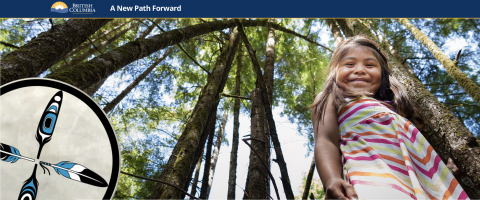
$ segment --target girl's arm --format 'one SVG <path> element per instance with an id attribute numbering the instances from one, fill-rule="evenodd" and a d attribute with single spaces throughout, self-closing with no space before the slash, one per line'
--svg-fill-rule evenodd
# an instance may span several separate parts
<path id="1" fill-rule="evenodd" d="M 312 118 L 314 130 L 315 142 L 314 153 L 316 166 L 322 182 L 326 190 L 326 199 L 358 199 L 358 198 L 352 186 L 341 178 L 342 168 L 339 144 L 339 135 L 337 113 L 335 106 L 333 104 L 333 96 L 329 95 L 326 104 L 325 114 L 323 120 L 319 122 L 315 108 L 312 114 Z"/>

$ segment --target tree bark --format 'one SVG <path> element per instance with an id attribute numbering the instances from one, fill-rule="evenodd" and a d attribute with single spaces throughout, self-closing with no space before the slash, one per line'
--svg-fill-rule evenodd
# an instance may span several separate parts
<path id="1" fill-rule="evenodd" d="M 325 19 L 330 28 L 330 29 L 337 45 L 344 40 L 344 39 L 340 31 L 340 30 L 336 24 L 336 23 L 334 19 Z"/>
<path id="2" fill-rule="evenodd" d="M 276 161 L 279 166 L 281 174 L 281 178 L 284 189 L 287 199 L 294 199 L 293 191 L 289 179 L 287 167 L 285 162 L 276 130 L 275 124 L 272 113 L 266 90 L 266 86 L 263 79 L 261 70 L 257 60 L 254 52 L 243 30 L 243 26 L 240 20 L 236 20 L 239 28 L 239 33 L 242 38 L 245 45 L 249 53 L 257 78 L 257 82 L 259 83 L 262 94 L 262 99 L 264 107 L 268 121 L 270 134 L 274 147 L 276 154 Z"/>
<path id="3" fill-rule="evenodd" d="M 239 137 L 239 127 L 240 99 L 235 98 L 234 103 L 234 126 L 233 131 L 232 148 L 230 157 L 229 180 L 229 184 L 228 188 L 227 199 L 235 199 L 236 179 L 237 157 L 238 153 Z M 241 73 L 242 63 L 242 55 L 243 53 L 242 48 L 242 44 L 243 43 L 239 42 L 237 57 L 237 65 L 235 91 L 235 95 L 240 96 Z"/>
<path id="4" fill-rule="evenodd" d="M 49 30 L 40 34 L 29 42 L 18 49 L 4 56 L 0 61 L 1 86 L 9 82 L 23 78 L 31 77 L 35 77 L 45 71 L 51 66 L 61 60 L 67 53 L 87 40 L 87 38 L 112 19 L 72 19 L 62 24 L 54 26 Z"/>
<path id="5" fill-rule="evenodd" d="M 315 158 L 313 158 L 312 161 L 309 172 L 308 173 L 305 185 L 304 190 L 302 197 L 302 199 L 307 199 L 310 190 L 311 184 L 313 177 L 315 169 Z"/>
<path id="6" fill-rule="evenodd" d="M 268 30 L 267 38 L 266 51 L 266 55 L 264 71 L 263 77 L 267 88 L 268 99 L 271 106 L 273 103 L 273 98 L 274 76 L 275 50 L 275 29 L 271 27 Z M 270 149 L 271 149 L 270 141 L 271 141 L 268 128 L 268 122 L 266 118 L 262 118 L 264 119 L 264 129 L 266 145 L 265 144 L 266 152 L 266 163 L 269 172 L 271 169 L 271 153 Z M 267 184 L 266 192 L 270 195 L 270 179 L 267 175 L 266 179 L 267 179 L 266 185 Z M 272 23 L 276 22 L 273 18 L 269 20 Z"/>
<path id="7" fill-rule="evenodd" d="M 196 192 L 198 180 L 200 171 L 201 165 L 203 158 L 203 151 L 201 152 L 202 156 L 199 157 L 196 167 L 194 179 L 192 184 L 192 188 L 190 194 L 194 196 L 196 196 Z"/>
<path id="8" fill-rule="evenodd" d="M 175 146 L 171 156 L 161 176 L 162 180 L 177 185 L 184 186 L 192 169 L 198 158 L 196 159 L 196 150 L 200 140 L 202 131 L 206 123 L 206 119 L 211 110 L 216 98 L 218 98 L 220 93 L 223 91 L 238 43 L 237 37 L 238 33 L 235 29 L 230 36 L 230 40 L 218 58 L 214 69 L 212 73 L 209 77 L 206 85 L 203 89 L 196 105 L 193 111 L 191 118 L 187 124 L 179 140 Z M 183 195 L 183 194 L 177 191 L 165 189 L 161 184 L 157 184 L 154 191 L 153 190 L 152 198 L 156 199 L 161 198 L 172 199 L 177 199 Z M 149 37 L 153 39 L 157 37 L 156 36 Z"/>
<path id="9" fill-rule="evenodd" d="M 394 76 L 404 85 L 407 90 L 410 100 L 415 106 L 421 117 L 425 120 L 426 124 L 414 124 L 422 133 L 438 154 L 445 164 L 450 156 L 459 169 L 469 176 L 461 177 L 456 177 L 459 182 L 469 197 L 473 199 L 480 199 L 480 161 L 480 150 L 478 141 L 471 142 L 469 138 L 474 138 L 473 134 L 442 104 L 430 93 L 410 69 L 406 63 L 402 64 L 402 58 L 389 44 L 385 38 L 382 48 L 387 55 L 388 60 Z M 369 29 L 357 19 L 347 19 L 346 21 L 355 34 L 363 34 L 375 40 L 380 41 L 376 37 L 372 35 Z"/>
<path id="10" fill-rule="evenodd" d="M 207 146 L 206 158 L 204 166 L 204 174 L 203 174 L 201 190 L 199 198 L 202 199 L 208 199 L 208 194 L 209 181 L 210 169 L 212 157 L 212 151 L 214 134 L 215 130 L 216 118 L 216 114 L 213 118 L 209 118 L 209 122 L 207 122 L 209 125 L 208 131 L 209 135 Z M 213 126 L 209 126 L 212 125 L 213 123 Z M 215 112 L 216 113 L 216 109 Z"/>
<path id="11" fill-rule="evenodd" d="M 93 97 L 93 96 L 104 83 L 106 80 L 106 78 L 103 78 L 101 81 L 95 84 L 89 88 L 83 91 L 87 94 L 92 97 Z"/>
<path id="12" fill-rule="evenodd" d="M 346 19 L 335 19 L 335 20 L 344 34 L 346 38 L 347 37 L 353 37 L 354 35 L 353 31 L 350 29 L 345 20 Z"/>
<path id="13" fill-rule="evenodd" d="M 157 58 L 153 64 L 138 77 L 125 89 L 113 100 L 111 102 L 107 103 L 103 109 L 105 113 L 109 113 L 124 97 L 144 79 L 146 78 L 148 74 L 150 74 L 157 65 L 167 57 L 170 51 L 171 50 L 167 50 L 162 57 Z"/>
<path id="14" fill-rule="evenodd" d="M 91 48 L 85 52 L 79 55 L 72 58 L 69 62 L 64 65 L 60 66 L 57 70 L 64 70 L 69 68 L 81 62 L 97 52 L 101 54 L 103 53 L 98 51 L 103 49 L 108 45 L 119 38 L 124 35 L 130 30 L 138 24 L 134 22 L 131 26 L 117 33 L 112 37 L 107 39 L 108 40 L 103 41 L 93 48 Z"/>
<path id="15" fill-rule="evenodd" d="M 269 199 L 268 195 L 266 194 L 268 173 L 262 163 L 262 159 L 264 162 L 267 158 L 266 145 L 264 127 L 265 116 L 265 112 L 263 107 L 262 96 L 261 92 L 259 88 L 252 90 L 250 102 L 251 100 L 251 146 L 261 157 L 257 156 L 253 150 L 251 150 L 250 155 L 250 160 L 248 170 L 246 190 L 249 194 L 248 199 Z"/>
<path id="16" fill-rule="evenodd" d="M 457 81 L 460 86 L 480 105 L 480 86 L 479 86 L 462 72 L 454 61 L 450 60 L 436 45 L 431 39 L 418 29 L 406 19 L 395 19 L 399 22 L 405 26 L 415 37 L 418 40 L 427 47 L 437 60 L 444 66 L 446 70 L 453 79 Z"/>
<path id="17" fill-rule="evenodd" d="M 224 115 L 222 119 L 222 123 L 221 123 L 216 142 L 212 156 L 209 172 L 208 183 L 207 191 L 205 200 L 206 199 L 208 199 L 213 182 L 214 175 L 218 158 L 219 153 L 223 139 L 225 131 L 225 127 L 228 117 L 229 113 L 228 112 L 229 109 L 227 105 Z"/>

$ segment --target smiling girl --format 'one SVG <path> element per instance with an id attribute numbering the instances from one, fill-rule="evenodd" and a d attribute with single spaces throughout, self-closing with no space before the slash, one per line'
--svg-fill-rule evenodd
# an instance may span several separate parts
<path id="1" fill-rule="evenodd" d="M 363 36 L 355 36 L 340 43 L 334 53 L 329 66 L 330 72 L 322 92 L 318 94 L 312 106 L 312 117 L 315 136 L 315 159 L 317 168 L 323 184 L 326 189 L 326 199 L 469 199 L 451 172 L 419 131 L 414 126 L 411 121 L 422 122 L 408 98 L 405 88 L 391 75 L 386 56 L 373 41 Z"/>

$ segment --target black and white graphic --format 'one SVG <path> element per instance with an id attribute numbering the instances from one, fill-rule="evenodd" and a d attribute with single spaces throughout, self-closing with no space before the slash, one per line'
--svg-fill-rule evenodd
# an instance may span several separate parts
<path id="1" fill-rule="evenodd" d="M 0 89 L 0 110 L 1 114 L 0 135 L 0 184 L 0 199 L 38 200 L 45 199 L 110 199 L 113 195 L 118 180 L 120 165 L 120 158 L 117 140 L 111 125 L 101 108 L 88 96 L 74 87 L 55 80 L 35 78 L 37 79 L 26 79 L 7 84 Z"/>

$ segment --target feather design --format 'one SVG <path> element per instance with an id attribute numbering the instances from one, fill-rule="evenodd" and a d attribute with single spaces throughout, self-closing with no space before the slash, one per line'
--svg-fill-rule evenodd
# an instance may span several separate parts
<path id="1" fill-rule="evenodd" d="M 28 160 L 34 162 L 34 159 L 29 158 L 22 156 L 21 155 L 19 151 L 19 150 L 12 146 L 1 143 L 0 144 L 0 159 L 4 161 L 9 162 L 15 163 L 20 158 Z"/>
<path id="2" fill-rule="evenodd" d="M 60 91 L 53 96 L 47 105 L 44 112 L 43 113 L 38 126 L 37 129 L 36 135 L 36 139 L 39 143 L 40 145 L 39 150 L 37 156 L 37 160 L 39 157 L 42 149 L 44 145 L 50 141 L 54 130 L 62 102 L 63 98 L 63 93 L 64 92 Z"/>
<path id="3" fill-rule="evenodd" d="M 40 160 L 40 164 L 49 166 L 53 167 L 56 172 L 61 175 L 67 178 L 84 183 L 100 187 L 107 187 L 108 185 L 107 183 L 101 176 L 87 168 L 79 164 L 73 163 L 67 161 L 63 161 L 55 165 L 41 161 Z"/>
<path id="4" fill-rule="evenodd" d="M 38 186 L 39 185 L 37 180 L 36 177 L 36 173 L 37 165 L 36 163 L 33 172 L 33 173 L 30 178 L 25 181 L 20 192 L 18 200 L 35 200 L 36 198 Z"/>

